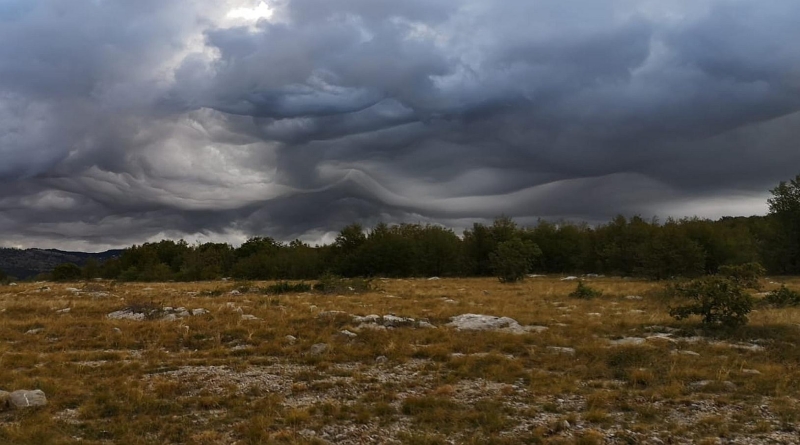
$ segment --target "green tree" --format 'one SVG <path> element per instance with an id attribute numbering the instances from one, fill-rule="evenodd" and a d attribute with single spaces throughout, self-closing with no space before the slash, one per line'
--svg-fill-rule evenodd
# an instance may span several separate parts
<path id="1" fill-rule="evenodd" d="M 64 263 L 55 267 L 51 274 L 53 280 L 58 281 L 73 281 L 81 279 L 83 274 L 80 267 L 73 263 Z"/>
<path id="2" fill-rule="evenodd" d="M 531 242 L 523 242 L 520 238 L 516 237 L 507 241 L 499 243 L 495 252 L 490 253 L 490 259 L 491 267 L 494 273 L 502 283 L 516 282 L 522 280 L 527 272 L 531 270 L 531 266 L 542 253 L 537 246 Z"/>
<path id="3" fill-rule="evenodd" d="M 771 219 L 776 228 L 775 237 L 772 244 L 774 248 L 773 254 L 780 259 L 781 272 L 787 274 L 795 274 L 800 273 L 800 174 L 788 182 L 780 182 L 778 186 L 771 190 L 772 197 L 768 201 Z"/>

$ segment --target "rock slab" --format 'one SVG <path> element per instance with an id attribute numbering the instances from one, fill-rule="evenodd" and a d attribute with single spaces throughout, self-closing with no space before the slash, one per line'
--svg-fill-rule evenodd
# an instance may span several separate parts
<path id="1" fill-rule="evenodd" d="M 5 391 L 0 391 L 0 407 L 9 407 L 15 409 L 19 409 L 44 406 L 48 403 L 44 392 L 40 390 L 19 390 L 9 393 Z"/>

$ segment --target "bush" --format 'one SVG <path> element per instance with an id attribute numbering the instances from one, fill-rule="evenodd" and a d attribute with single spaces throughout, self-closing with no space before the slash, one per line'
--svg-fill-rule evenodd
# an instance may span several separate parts
<path id="1" fill-rule="evenodd" d="M 771 292 L 762 300 L 762 304 L 768 305 L 774 307 L 789 307 L 800 306 L 800 293 L 789 289 L 783 284 L 780 289 Z"/>
<path id="2" fill-rule="evenodd" d="M 324 293 L 359 293 L 368 292 L 375 289 L 371 280 L 367 279 L 355 278 L 348 279 L 330 274 L 324 274 L 313 287 L 313 290 Z"/>
<path id="3" fill-rule="evenodd" d="M 758 290 L 762 288 L 760 280 L 765 274 L 766 270 L 757 262 L 748 263 L 739 265 L 727 265 L 719 267 L 719 275 L 727 277 L 736 282 L 745 289 L 754 289 Z"/>
<path id="4" fill-rule="evenodd" d="M 677 297 L 688 299 L 691 303 L 687 305 L 671 308 L 669 314 L 679 320 L 685 319 L 692 315 L 701 315 L 703 323 L 734 327 L 746 324 L 748 320 L 747 315 L 753 308 L 753 299 L 736 280 L 727 277 L 717 276 L 712 276 L 692 281 L 686 284 L 674 286 L 673 291 Z"/>
<path id="5" fill-rule="evenodd" d="M 532 260 L 542 254 L 537 245 L 530 242 L 524 242 L 518 238 L 512 238 L 511 240 L 499 243 L 496 250 L 489 255 L 491 271 L 498 277 L 501 283 L 510 283 L 522 280 L 530 268 Z"/>
<path id="6" fill-rule="evenodd" d="M 288 282 L 280 282 L 262 289 L 263 293 L 272 294 L 299 293 L 308 292 L 312 290 L 312 286 L 308 284 L 304 283 L 297 283 L 293 284 Z"/>
<path id="7" fill-rule="evenodd" d="M 592 288 L 586 285 L 581 281 L 579 281 L 577 287 L 573 292 L 569 294 L 570 297 L 582 299 L 592 299 L 601 296 L 602 292 L 598 290 Z"/>
<path id="8" fill-rule="evenodd" d="M 73 281 L 81 279 L 83 277 L 83 273 L 79 266 L 72 263 L 64 263 L 55 267 L 52 273 L 52 279 L 56 281 Z"/>

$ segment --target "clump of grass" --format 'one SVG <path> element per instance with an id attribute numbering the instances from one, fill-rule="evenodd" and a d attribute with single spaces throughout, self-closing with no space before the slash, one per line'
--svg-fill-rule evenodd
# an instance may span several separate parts
<path id="1" fill-rule="evenodd" d="M 592 299 L 601 296 L 602 292 L 591 287 L 583 283 L 583 281 L 579 281 L 577 287 L 569 296 L 573 298 L 584 299 Z"/>

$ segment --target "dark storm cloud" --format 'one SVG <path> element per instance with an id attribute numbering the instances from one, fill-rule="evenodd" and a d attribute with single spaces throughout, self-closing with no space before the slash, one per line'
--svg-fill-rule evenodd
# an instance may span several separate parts
<path id="1" fill-rule="evenodd" d="M 3 244 L 43 244 L 89 249 L 180 236 L 236 242 L 251 234 L 319 238 L 351 221 L 436 221 L 455 227 L 505 213 L 526 222 L 539 217 L 602 221 L 615 214 L 718 215 L 763 212 L 766 189 L 799 172 L 800 56 L 797 2 L 603 0 L 570 2 L 556 1 L 420 0 L 397 2 L 366 0 L 283 0 L 270 3 L 273 16 L 250 22 L 225 17 L 234 8 L 258 6 L 253 1 L 112 1 L 7 0 L 0 3 L 0 235 Z"/>

